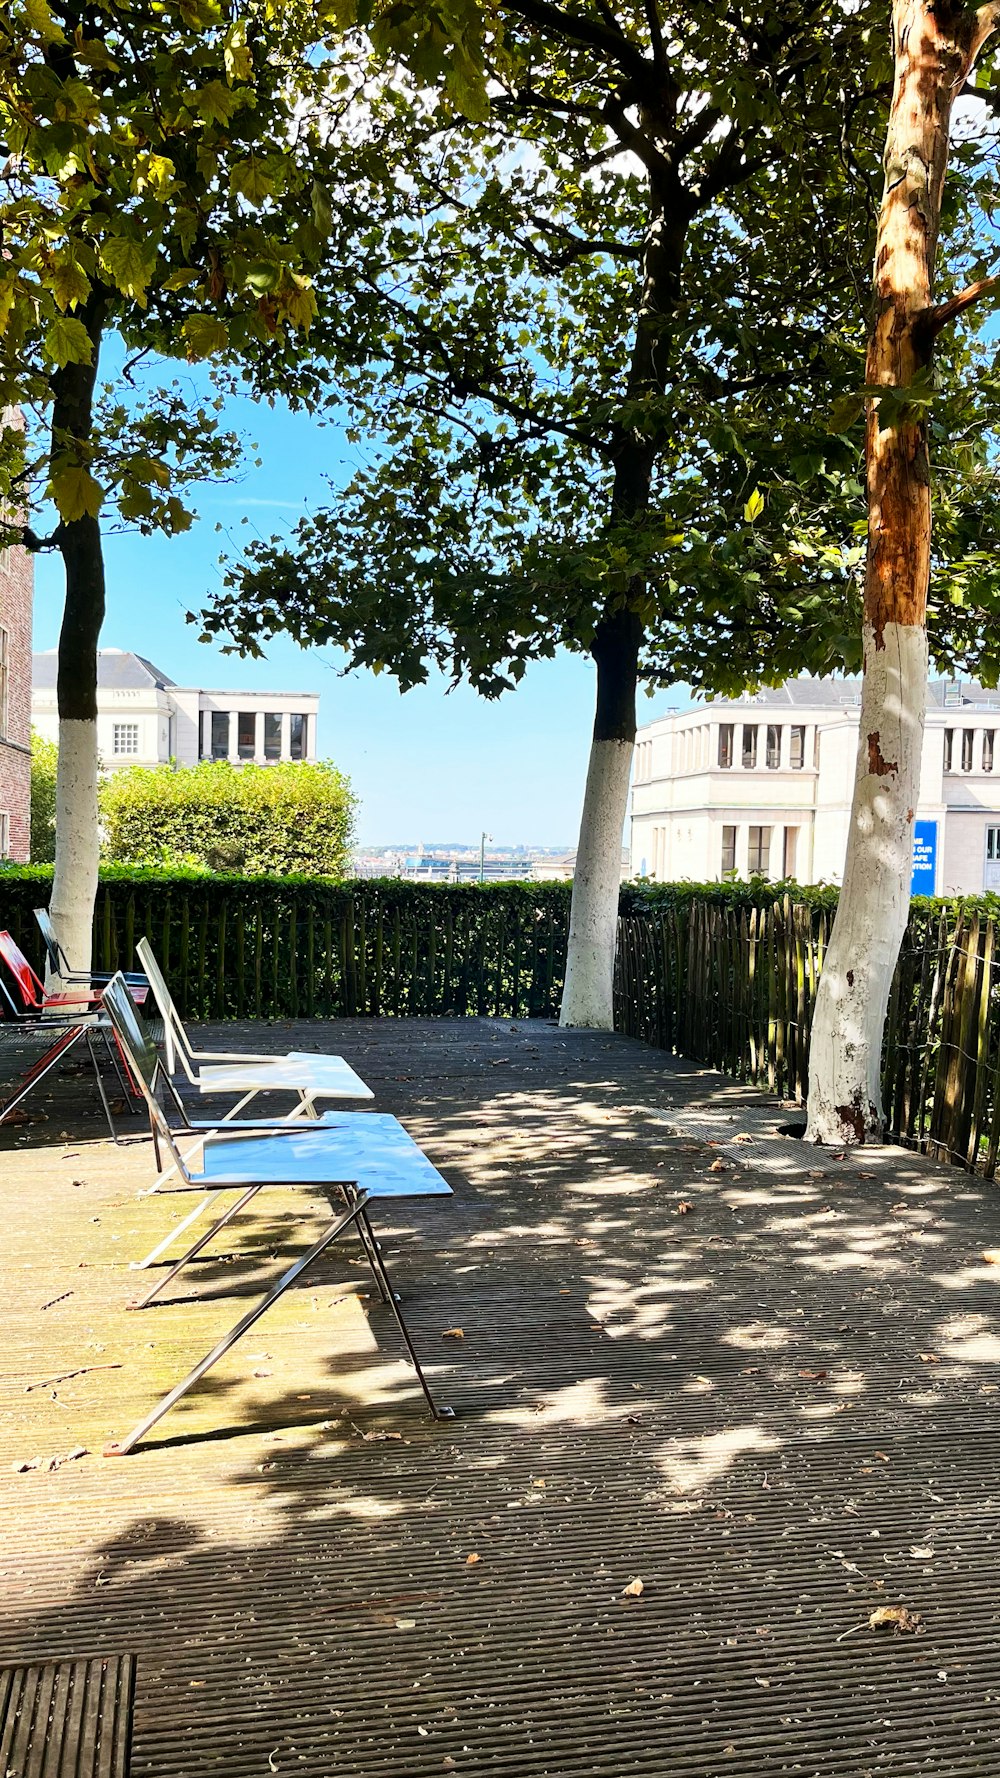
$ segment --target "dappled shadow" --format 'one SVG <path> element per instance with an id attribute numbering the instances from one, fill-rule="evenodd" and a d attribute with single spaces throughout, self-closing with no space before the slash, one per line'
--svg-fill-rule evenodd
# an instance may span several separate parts
<path id="1" fill-rule="evenodd" d="M 671 1133 L 670 1106 L 712 1096 L 713 1079 L 630 1042 L 491 1023 L 320 1027 L 407 1125 L 456 1188 L 453 1202 L 377 1206 L 374 1220 L 435 1390 L 459 1412 L 455 1424 L 430 1424 L 393 1324 L 351 1242 L 337 1247 L 128 1460 L 85 1457 L 11 1477 L 5 1653 L 130 1646 L 139 1652 L 136 1774 L 422 1774 L 749 1773 L 961 1772 L 994 1757 L 989 1689 L 999 1654 L 991 1461 L 999 1270 L 982 1258 L 996 1213 L 989 1189 L 904 1157 L 876 1171 L 856 1156 L 818 1167 L 800 1147 L 791 1168 L 770 1175 L 731 1148 Z M 9 1219 L 19 1225 L 8 1355 L 10 1460 L 120 1434 L 322 1225 L 322 1201 L 267 1193 L 180 1277 L 186 1294 L 135 1315 L 123 1310 L 139 1276 L 126 1268 L 188 1204 L 178 1197 L 138 1198 L 149 1156 L 78 1142 L 71 1161 L 52 1152 L 43 1210 L 28 1202 L 27 1156 L 9 1149 Z M 878 1637 L 866 1620 L 884 1602 L 923 1611 L 921 1635 Z M 120 1366 L 39 1390 L 73 1360 Z M 741 1088 L 714 1101 L 721 1118 L 740 1118 Z"/>

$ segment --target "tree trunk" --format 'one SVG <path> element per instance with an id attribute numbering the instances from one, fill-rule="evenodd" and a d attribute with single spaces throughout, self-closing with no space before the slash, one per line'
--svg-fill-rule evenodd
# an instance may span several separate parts
<path id="1" fill-rule="evenodd" d="M 105 607 L 105 579 L 100 524 L 98 518 L 87 515 L 59 524 L 57 536 L 66 574 L 66 596 L 58 650 L 57 692 L 59 745 L 56 788 L 55 865 L 49 911 L 72 970 L 91 970 L 93 917 L 98 881 L 99 832 L 97 798 L 97 651 Z M 85 449 L 91 433 L 93 393 L 103 326 L 103 303 L 93 295 L 80 313 L 92 342 L 92 364 L 65 366 L 53 375 L 53 458 L 87 461 Z M 79 458 L 72 456 L 77 445 L 85 447 Z"/>
<path id="2" fill-rule="evenodd" d="M 613 1029 L 613 984 L 621 862 L 621 849 L 636 728 L 637 662 L 643 627 L 638 616 L 626 610 L 601 622 L 592 650 L 597 666 L 597 705 L 574 874 L 566 975 L 560 1014 L 560 1025 L 602 1029 Z"/>
<path id="3" fill-rule="evenodd" d="M 868 535 L 863 624 L 864 668 L 858 759 L 844 881 L 815 1007 L 811 1040 L 807 1140 L 841 1145 L 881 1139 L 883 1124 L 880 1082 L 882 1040 L 890 987 L 908 917 L 913 824 L 917 806 L 927 678 L 926 612 L 931 549 L 931 496 L 926 408 L 895 399 L 869 402 L 866 438 Z M 933 279 L 952 107 L 982 42 L 996 26 L 975 13 L 934 5 L 932 0 L 895 0 L 891 21 L 895 64 L 875 262 L 875 306 L 866 364 L 866 384 L 904 392 L 930 366 L 935 330 Z"/>
<path id="4" fill-rule="evenodd" d="M 621 864 L 621 850 L 636 729 L 636 691 L 643 624 L 635 608 L 645 593 L 645 582 L 638 576 L 629 584 L 628 605 L 608 604 L 596 629 L 591 649 L 597 671 L 596 715 L 582 812 L 573 885 L 565 983 L 560 1012 L 560 1025 L 613 1030 L 613 985 Z M 649 215 L 645 234 L 636 330 L 625 394 L 628 404 L 664 393 L 670 346 L 670 321 L 679 297 L 685 242 L 693 206 L 662 143 L 669 142 L 673 126 L 672 97 L 665 91 L 659 121 L 643 110 L 643 126 L 653 134 L 661 133 L 661 145 L 649 165 Z M 660 445 L 655 430 L 620 430 L 615 442 L 615 473 L 608 521 L 611 533 L 646 515 Z"/>

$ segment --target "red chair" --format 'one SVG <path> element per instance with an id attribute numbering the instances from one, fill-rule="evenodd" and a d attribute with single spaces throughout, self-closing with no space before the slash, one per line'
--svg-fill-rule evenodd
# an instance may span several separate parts
<path id="1" fill-rule="evenodd" d="M 19 1078 L 14 1096 L 0 1109 L 0 1123 L 11 1114 L 27 1095 L 81 1039 L 85 1041 L 112 1139 L 118 1139 L 94 1043 L 95 1036 L 99 1036 L 112 1063 L 126 1103 L 139 1095 L 108 1019 L 101 1016 L 102 989 L 80 987 L 65 994 L 47 995 L 44 984 L 8 930 L 0 930 L 0 957 L 11 974 L 20 1002 L 19 1006 L 1 982 L 0 1018 L 8 1028 L 60 1033 L 54 1042 Z M 138 998 L 145 999 L 145 993 L 140 989 Z"/>

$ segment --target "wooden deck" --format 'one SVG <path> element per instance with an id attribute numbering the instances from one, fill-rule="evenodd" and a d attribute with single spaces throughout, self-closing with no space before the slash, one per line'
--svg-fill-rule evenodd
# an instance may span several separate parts
<path id="1" fill-rule="evenodd" d="M 264 1279 L 320 1225 L 320 1206 L 284 1194 L 228 1230 L 181 1295 L 138 1315 L 124 1312 L 136 1279 L 128 1268 L 189 1201 L 139 1196 L 152 1174 L 148 1142 L 111 1147 L 81 1075 L 38 1097 L 43 1120 L 0 1131 L 3 1262 L 1 1660 L 24 1661 L 133 1650 L 138 1663 L 133 1771 L 139 1778 L 363 1777 L 580 1778 L 585 1774 L 820 1778 L 1000 1772 L 995 1723 L 1000 1694 L 1000 1433 L 1000 1262 L 997 1189 L 893 1150 L 820 1157 L 772 1131 L 780 1116 L 757 1095 L 626 1039 L 475 1020 L 281 1025 L 252 1031 L 251 1045 L 343 1052 L 450 1179 L 456 1199 L 395 1207 L 376 1221 L 436 1389 L 459 1413 L 453 1425 L 430 1424 L 390 1319 L 348 1246 L 262 1323 L 130 1459 L 98 1455 L 225 1329 Z M 915 1632 L 869 1628 L 871 1612 L 900 1605 L 921 1616 Z"/>

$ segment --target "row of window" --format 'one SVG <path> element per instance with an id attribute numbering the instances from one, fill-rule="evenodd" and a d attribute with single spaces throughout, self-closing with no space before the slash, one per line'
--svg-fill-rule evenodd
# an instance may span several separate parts
<path id="1" fill-rule="evenodd" d="M 994 768 L 995 736 L 996 731 L 992 729 L 979 730 L 964 727 L 960 729 L 945 729 L 944 734 L 944 771 L 948 773 L 957 772 L 970 773 L 977 769 L 989 774 Z M 978 768 L 976 762 L 976 736 L 981 736 Z"/>
<path id="2" fill-rule="evenodd" d="M 203 737 L 200 754 L 215 759 L 227 759 L 229 755 L 231 712 L 212 711 L 210 741 L 207 749 Z M 113 726 L 112 751 L 115 756 L 138 756 L 140 725 L 136 722 L 116 722 Z M 237 752 L 240 759 L 253 759 L 256 755 L 256 712 L 237 713 Z M 301 760 L 307 758 L 307 715 L 293 713 L 289 718 L 289 758 Z M 278 713 L 265 713 L 264 718 L 264 758 L 274 760 L 281 759 L 282 716 Z M 0 686 L 4 685 L 5 656 L 0 652 Z M 5 632 L 0 631 L 0 638 L 5 637 Z"/>
<path id="3" fill-rule="evenodd" d="M 763 757 L 767 769 L 778 770 L 782 763 L 783 724 L 762 725 L 740 725 L 739 757 L 743 769 L 757 769 L 759 753 L 759 737 L 763 727 L 764 737 Z M 736 724 L 720 724 L 718 743 L 718 766 L 723 769 L 731 769 L 735 763 L 736 751 Z M 805 762 L 805 725 L 790 725 L 788 752 L 788 763 L 791 769 L 803 769 Z"/>
<path id="4" fill-rule="evenodd" d="M 242 712 L 212 711 L 210 719 L 210 738 L 207 746 L 203 735 L 200 754 L 216 759 L 228 759 L 230 752 L 230 724 L 235 719 L 237 726 L 237 756 L 242 759 L 253 759 L 256 755 L 257 712 Z M 282 717 L 281 713 L 265 713 L 263 720 L 263 753 L 265 759 L 277 760 L 281 758 Z M 289 716 L 289 757 L 294 760 L 307 758 L 307 715 L 294 713 Z"/>

